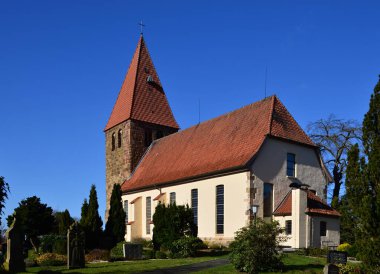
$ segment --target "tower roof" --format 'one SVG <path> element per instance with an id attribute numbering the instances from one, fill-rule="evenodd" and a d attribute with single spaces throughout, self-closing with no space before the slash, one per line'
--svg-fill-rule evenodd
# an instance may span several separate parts
<path id="1" fill-rule="evenodd" d="M 141 160 L 131 177 L 122 186 L 123 192 L 127 192 L 169 183 L 240 169 L 246 169 L 250 162 L 258 152 L 267 136 L 282 139 L 316 148 L 316 146 L 298 124 L 276 96 L 273 96 L 234 111 L 155 141 Z"/>
<path id="2" fill-rule="evenodd" d="M 120 123 L 130 119 L 166 126 L 173 128 L 178 129 L 179 127 L 174 117 L 154 66 L 144 41 L 143 36 L 141 36 L 131 62 L 112 112 L 104 131 L 106 131 Z"/>

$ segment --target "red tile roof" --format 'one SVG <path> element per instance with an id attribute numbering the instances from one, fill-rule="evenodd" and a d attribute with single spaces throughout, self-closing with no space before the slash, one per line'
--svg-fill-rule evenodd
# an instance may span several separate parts
<path id="1" fill-rule="evenodd" d="M 287 194 L 283 200 L 276 209 L 273 213 L 273 215 L 282 216 L 291 216 L 292 214 L 292 191 L 290 190 Z"/>
<path id="2" fill-rule="evenodd" d="M 303 190 L 307 192 L 307 207 L 304 212 L 310 215 L 326 215 L 338 217 L 342 215 L 337 211 L 331 207 L 319 197 L 310 190 Z M 280 216 L 288 216 L 292 215 L 292 191 L 290 190 L 283 200 L 273 213 L 273 215 Z"/>
<path id="3" fill-rule="evenodd" d="M 315 146 L 291 116 L 276 96 L 273 96 L 234 111 L 155 141 L 141 161 L 130 178 L 122 184 L 122 191 L 127 192 L 139 189 L 155 187 L 159 185 L 207 175 L 240 169 L 246 169 L 248 164 L 258 152 L 267 135 L 281 138 L 308 145 Z"/>
<path id="4" fill-rule="evenodd" d="M 110 117 L 106 126 L 105 131 L 126 120 L 132 119 L 165 126 L 178 129 L 179 127 L 174 117 L 162 87 L 158 76 L 142 36 L 141 36 L 132 60 L 125 78 Z M 153 81 L 147 82 L 149 75 Z"/>
<path id="5" fill-rule="evenodd" d="M 308 191 L 307 194 L 307 208 L 305 212 L 309 214 L 324 215 L 336 216 L 338 217 L 342 215 L 337 211 L 331 207 L 319 197 L 317 195 L 310 191 Z"/>

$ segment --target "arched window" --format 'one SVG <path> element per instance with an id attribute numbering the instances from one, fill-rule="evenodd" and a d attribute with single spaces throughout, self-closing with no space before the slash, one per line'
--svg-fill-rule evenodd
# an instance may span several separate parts
<path id="1" fill-rule="evenodd" d="M 120 148 L 122 144 L 122 132 L 121 128 L 118 132 L 118 147 Z"/>
<path id="2" fill-rule="evenodd" d="M 113 133 L 112 136 L 112 151 L 116 150 L 115 149 L 115 133 Z"/>

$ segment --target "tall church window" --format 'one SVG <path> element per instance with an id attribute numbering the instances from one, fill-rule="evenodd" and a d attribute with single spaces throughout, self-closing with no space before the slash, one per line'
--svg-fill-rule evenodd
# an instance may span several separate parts
<path id="1" fill-rule="evenodd" d="M 217 186 L 216 187 L 216 233 L 219 234 L 223 234 L 224 232 L 224 185 L 219 185 Z"/>
<path id="2" fill-rule="evenodd" d="M 194 218 L 194 222 L 197 226 L 198 224 L 198 189 L 192 189 L 191 192 L 191 207 L 193 212 Z"/>
<path id="3" fill-rule="evenodd" d="M 112 133 L 112 142 L 111 147 L 112 145 L 112 151 L 116 150 L 115 149 L 115 140 L 116 142 L 115 137 L 116 139 L 115 133 Z"/>
<path id="4" fill-rule="evenodd" d="M 176 202 L 176 193 L 175 192 L 171 192 L 170 195 L 170 204 L 175 204 Z"/>
<path id="5" fill-rule="evenodd" d="M 146 147 L 150 146 L 150 145 L 152 142 L 152 131 L 149 129 L 145 129 L 145 145 Z"/>
<path id="6" fill-rule="evenodd" d="M 122 132 L 121 128 L 118 132 L 118 147 L 120 148 L 122 144 Z"/>
<path id="7" fill-rule="evenodd" d="M 295 158 L 295 154 L 291 153 L 287 153 L 287 176 L 291 177 L 295 177 L 295 164 L 296 166 Z"/>
<path id="8" fill-rule="evenodd" d="M 146 234 L 150 234 L 150 230 L 151 216 L 151 197 L 149 196 L 150 197 L 146 197 Z"/>
<path id="9" fill-rule="evenodd" d="M 125 218 L 125 222 L 128 223 L 128 200 L 125 200 L 124 203 L 123 208 L 125 212 L 126 216 Z"/>
<path id="10" fill-rule="evenodd" d="M 264 205 L 264 217 L 270 217 L 272 216 L 273 208 L 273 185 L 269 183 L 264 183 Z"/>

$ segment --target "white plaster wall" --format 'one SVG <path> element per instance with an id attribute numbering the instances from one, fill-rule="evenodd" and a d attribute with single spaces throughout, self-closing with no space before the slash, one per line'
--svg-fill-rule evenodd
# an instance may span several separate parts
<path id="1" fill-rule="evenodd" d="M 247 186 L 249 186 L 249 172 L 241 172 L 239 173 L 213 178 L 201 180 L 199 181 L 161 188 L 161 193 L 166 193 L 166 201 L 168 204 L 170 192 L 176 192 L 176 205 L 182 205 L 189 204 L 191 207 L 191 189 L 198 188 L 198 237 L 208 240 L 219 241 L 233 240 L 235 232 L 247 224 L 248 216 L 246 214 L 248 207 L 248 199 Z M 151 239 L 152 235 L 153 225 L 151 225 L 151 233 L 146 235 L 146 196 L 152 197 L 152 218 L 157 202 L 153 200 L 160 192 L 158 189 L 154 189 L 131 194 L 124 194 L 122 197 L 123 202 L 126 200 L 131 201 L 140 196 L 142 204 L 142 230 L 141 234 L 143 238 Z M 216 185 L 224 185 L 224 235 L 216 234 Z M 133 205 L 129 204 L 129 221 L 133 221 L 134 214 L 130 213 L 134 211 Z"/>
<path id="2" fill-rule="evenodd" d="M 279 224 L 281 228 L 285 229 L 285 223 L 287 220 L 291 220 L 292 222 L 292 231 L 291 235 L 286 235 L 285 232 L 282 234 L 280 236 L 285 238 L 285 241 L 281 242 L 280 245 L 285 246 L 295 247 L 295 237 L 293 237 L 293 236 L 295 232 L 294 228 L 294 224 L 293 217 L 291 216 L 274 216 L 274 220 L 279 222 Z"/>
<path id="3" fill-rule="evenodd" d="M 273 184 L 273 209 L 274 211 L 290 189 L 289 186 L 294 180 L 286 176 L 287 160 L 287 153 L 294 153 L 296 156 L 296 181 L 310 185 L 310 189 L 316 190 L 318 196 L 325 199 L 324 191 L 327 180 L 324 175 L 320 165 L 320 161 L 314 149 L 309 147 L 272 138 L 267 138 L 252 165 L 251 170 L 255 177 L 253 185 L 256 189 L 256 197 L 251 203 L 259 205 L 258 217 L 263 217 L 263 183 L 269 183 Z"/>

